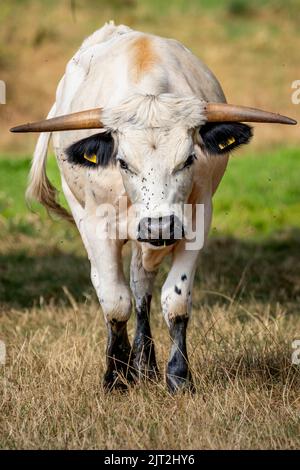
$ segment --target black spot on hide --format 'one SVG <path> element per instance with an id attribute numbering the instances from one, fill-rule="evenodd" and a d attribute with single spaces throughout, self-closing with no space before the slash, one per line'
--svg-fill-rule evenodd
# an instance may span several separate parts
<path id="1" fill-rule="evenodd" d="M 176 294 L 181 295 L 181 289 L 179 288 L 175 285 L 175 289 L 174 289 Z"/>

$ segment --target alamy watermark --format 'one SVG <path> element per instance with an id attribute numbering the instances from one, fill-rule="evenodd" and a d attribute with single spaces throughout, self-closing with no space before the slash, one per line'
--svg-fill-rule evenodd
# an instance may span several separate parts
<path id="1" fill-rule="evenodd" d="M 292 354 L 292 364 L 296 365 L 300 365 L 300 339 L 295 339 L 292 343 L 292 349 L 294 350 Z"/>
<path id="2" fill-rule="evenodd" d="M 6 357 L 6 346 L 4 342 L 5 341 L 0 340 L 0 365 L 5 365 Z"/>
<path id="3" fill-rule="evenodd" d="M 131 205 L 126 196 L 119 198 L 117 205 L 107 204 L 100 204 L 96 210 L 97 221 L 95 231 L 96 238 L 99 240 L 125 240 L 130 239 L 148 243 L 160 247 L 172 244 L 181 239 L 185 239 L 185 250 L 199 250 L 203 247 L 204 241 L 204 204 L 164 204 L 155 207 L 154 211 L 149 211 L 145 212 L 145 206 L 137 204 Z"/>
<path id="4" fill-rule="evenodd" d="M 292 103 L 296 105 L 300 104 L 300 80 L 296 80 L 292 82 L 291 88 L 296 90 L 292 93 L 291 99 Z"/>
<path id="5" fill-rule="evenodd" d="M 6 104 L 6 85 L 4 81 L 2 80 L 0 80 L 0 104 Z"/>

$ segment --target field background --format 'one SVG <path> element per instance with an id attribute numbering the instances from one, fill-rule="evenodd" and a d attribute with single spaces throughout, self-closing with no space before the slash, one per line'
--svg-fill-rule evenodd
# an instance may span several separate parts
<path id="1" fill-rule="evenodd" d="M 112 0 L 108 1 L 0 0 L 0 79 L 7 83 L 7 105 L 0 105 L 0 339 L 5 341 L 7 349 L 6 366 L 0 366 L 0 448 L 111 448 L 184 449 L 191 448 L 300 448 L 300 366 L 291 365 L 292 341 L 300 337 L 299 301 L 300 297 L 300 136 L 298 127 L 256 125 L 253 143 L 233 156 L 214 201 L 215 210 L 210 241 L 200 263 L 195 285 L 194 310 L 188 341 L 197 394 L 171 397 L 166 391 L 164 383 L 145 385 L 132 389 L 127 395 L 104 395 L 99 384 L 104 370 L 105 325 L 89 280 L 89 266 L 77 232 L 64 221 L 50 220 L 42 209 L 35 204 L 31 213 L 25 205 L 24 196 L 31 155 L 36 138 L 32 135 L 11 135 L 8 130 L 11 125 L 45 117 L 52 103 L 56 86 L 67 61 L 85 37 L 110 19 L 137 29 L 175 38 L 181 41 L 206 62 L 218 77 L 229 101 L 274 110 L 300 120 L 299 107 L 291 103 L 291 83 L 300 77 L 300 0 L 173 0 Z M 168 269 L 168 261 L 161 268 L 153 303 L 153 328 L 160 368 L 163 373 L 169 349 L 168 333 L 160 313 L 159 290 Z M 60 185 L 55 159 L 51 157 L 47 166 L 51 180 Z M 134 330 L 133 317 L 129 325 L 130 336 Z M 125 268 L 129 262 L 125 252 Z"/>

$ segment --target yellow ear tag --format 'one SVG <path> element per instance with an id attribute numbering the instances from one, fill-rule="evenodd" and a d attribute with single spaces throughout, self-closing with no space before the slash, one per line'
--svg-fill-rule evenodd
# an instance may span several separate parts
<path id="1" fill-rule="evenodd" d="M 234 137 L 229 137 L 231 138 L 228 138 L 226 142 L 218 144 L 219 148 L 222 150 L 232 144 L 236 141 Z"/>
<path id="2" fill-rule="evenodd" d="M 84 154 L 84 158 L 89 161 L 95 164 L 97 163 L 97 156 L 98 155 L 94 154 L 90 156 L 86 156 L 88 155 Z"/>

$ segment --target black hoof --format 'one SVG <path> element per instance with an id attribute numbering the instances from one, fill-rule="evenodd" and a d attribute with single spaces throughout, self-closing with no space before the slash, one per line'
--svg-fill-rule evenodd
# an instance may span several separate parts
<path id="1" fill-rule="evenodd" d="M 181 316 L 170 320 L 170 332 L 172 343 L 170 358 L 167 366 L 166 383 L 167 381 L 168 390 L 172 393 L 183 391 L 195 392 L 195 388 L 193 382 L 191 373 L 189 368 L 186 344 L 186 332 L 188 321 L 188 316 Z"/>
<path id="2" fill-rule="evenodd" d="M 131 347 L 129 342 L 127 333 L 126 322 L 112 321 L 108 323 L 108 335 L 107 356 L 106 360 L 107 364 L 107 369 L 103 381 L 103 386 L 106 391 L 119 390 L 127 390 L 130 383 L 134 382 L 134 378 L 131 372 L 132 369 L 131 364 Z"/>
<path id="3" fill-rule="evenodd" d="M 135 335 L 132 352 L 132 359 L 133 373 L 138 381 L 149 380 L 155 381 L 159 380 L 160 376 L 159 370 L 157 366 L 156 360 L 154 343 L 152 338 L 149 318 L 151 298 L 151 294 L 144 297 L 140 305 L 136 310 L 137 322 Z"/>
<path id="4" fill-rule="evenodd" d="M 119 371 L 115 370 L 111 371 L 107 371 L 104 376 L 103 383 L 103 387 L 106 392 L 110 392 L 114 390 L 122 391 L 126 391 L 128 390 L 130 385 L 136 381 L 134 379 L 130 372 L 129 372 L 125 375 Z"/>

